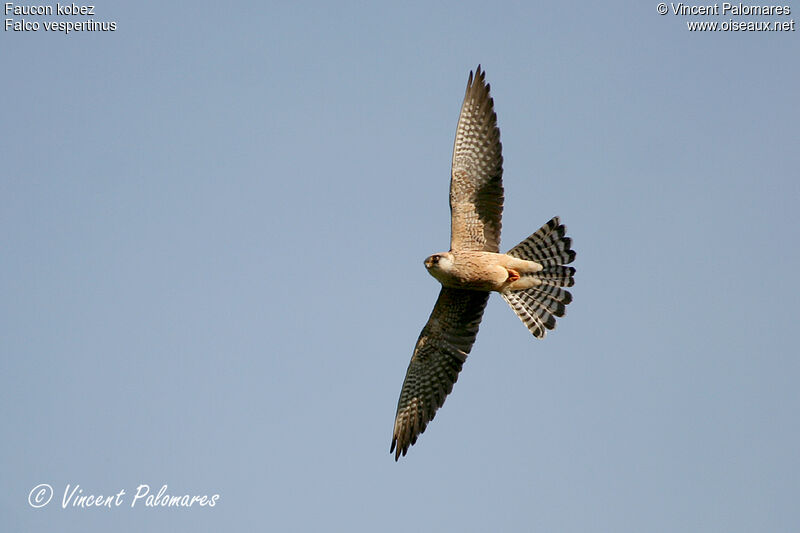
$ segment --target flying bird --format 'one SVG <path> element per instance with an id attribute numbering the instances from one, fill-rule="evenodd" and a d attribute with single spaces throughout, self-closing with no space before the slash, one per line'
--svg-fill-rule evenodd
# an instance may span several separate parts
<path id="1" fill-rule="evenodd" d="M 451 234 L 450 250 L 429 256 L 424 263 L 427 271 L 443 285 L 432 312 L 417 341 L 405 378 L 398 403 L 390 452 L 394 452 L 396 461 L 414 444 L 450 392 L 474 343 L 482 316 L 491 291 L 498 292 L 536 338 L 543 338 L 547 330 L 555 328 L 556 318 L 564 315 L 566 305 L 572 301 L 571 293 L 563 288 L 573 286 L 575 269 L 567 265 L 576 257 L 565 227 L 556 216 L 507 253 L 499 253 L 501 219 L 504 197 L 502 181 L 502 147 L 489 86 L 479 64 L 474 75 L 470 73 L 456 131 L 453 153 L 450 188 Z"/>

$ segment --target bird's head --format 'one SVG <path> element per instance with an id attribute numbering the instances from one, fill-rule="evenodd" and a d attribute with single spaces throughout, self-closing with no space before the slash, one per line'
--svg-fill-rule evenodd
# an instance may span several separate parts
<path id="1" fill-rule="evenodd" d="M 449 252 L 444 252 L 431 255 L 424 262 L 426 268 L 433 276 L 438 278 L 437 274 L 449 271 L 453 265 L 453 255 Z"/>

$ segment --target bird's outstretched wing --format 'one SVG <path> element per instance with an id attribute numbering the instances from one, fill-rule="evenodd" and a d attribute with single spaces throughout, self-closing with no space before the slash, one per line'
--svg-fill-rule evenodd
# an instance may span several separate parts
<path id="1" fill-rule="evenodd" d="M 489 94 L 490 85 L 485 83 L 485 72 L 478 66 L 474 75 L 470 74 L 458 123 L 453 152 L 450 194 L 451 220 L 451 249 L 499 252 L 503 198 L 502 173 L 502 148 L 492 99 Z"/>
<path id="2" fill-rule="evenodd" d="M 404 455 L 434 417 L 437 409 L 443 405 L 446 397 L 451 391 L 464 362 L 474 343 L 485 306 L 489 297 L 489 292 L 455 289 L 443 287 L 432 312 L 418 339 L 402 388 L 397 410 L 390 452 L 395 451 L 395 460 Z"/>

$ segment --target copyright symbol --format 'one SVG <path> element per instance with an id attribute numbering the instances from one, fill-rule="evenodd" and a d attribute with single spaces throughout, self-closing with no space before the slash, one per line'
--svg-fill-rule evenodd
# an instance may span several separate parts
<path id="1" fill-rule="evenodd" d="M 29 505 L 34 508 L 40 508 L 47 505 L 53 496 L 53 488 L 48 484 L 39 484 L 30 491 L 28 498 Z"/>
<path id="2" fill-rule="evenodd" d="M 657 10 L 660 15 L 666 15 L 668 11 L 668 7 L 665 2 L 664 4 L 663 2 L 657 5 Z"/>

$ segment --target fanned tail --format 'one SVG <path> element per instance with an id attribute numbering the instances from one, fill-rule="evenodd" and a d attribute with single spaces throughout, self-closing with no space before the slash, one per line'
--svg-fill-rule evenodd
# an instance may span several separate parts
<path id="1" fill-rule="evenodd" d="M 571 248 L 572 239 L 566 236 L 566 227 L 560 223 L 559 217 L 554 217 L 533 234 L 509 251 L 507 255 L 541 264 L 544 268 L 539 272 L 523 275 L 535 279 L 537 283 L 533 287 L 519 290 L 502 292 L 503 297 L 522 321 L 535 337 L 542 338 L 546 335 L 546 330 L 553 329 L 556 325 L 556 318 L 564 315 L 568 304 L 572 301 L 572 294 L 561 287 L 573 287 L 575 269 L 564 265 L 573 262 L 576 254 Z"/>

